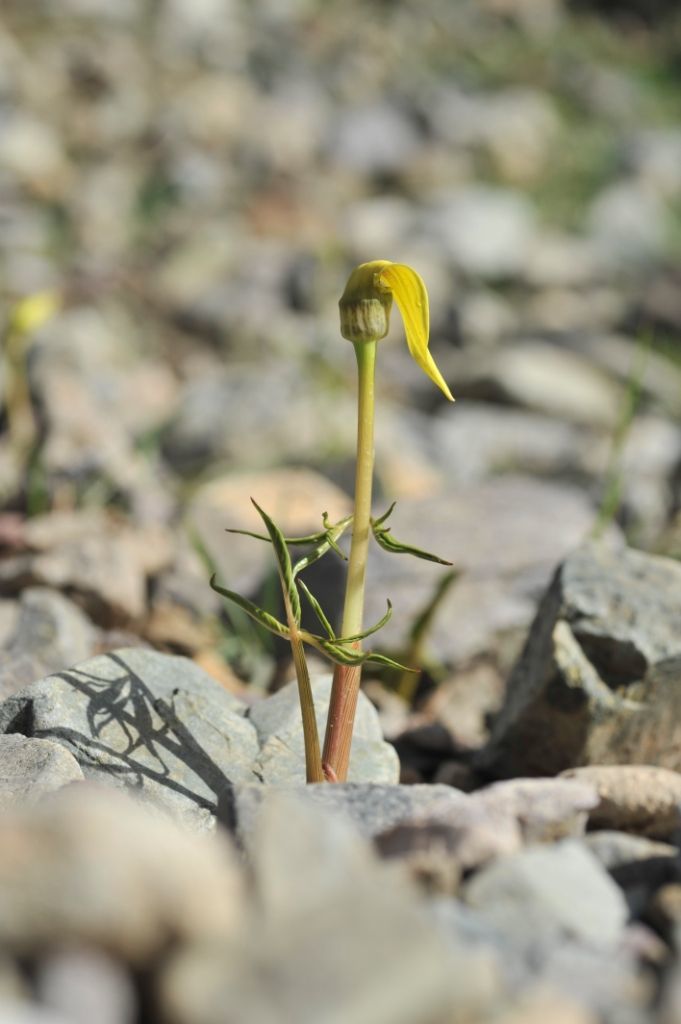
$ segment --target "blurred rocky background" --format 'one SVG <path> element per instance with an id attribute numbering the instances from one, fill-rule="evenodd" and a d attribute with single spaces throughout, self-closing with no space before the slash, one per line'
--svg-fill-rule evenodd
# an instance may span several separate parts
<path id="1" fill-rule="evenodd" d="M 676 1024 L 681 1014 L 678 701 L 681 667 L 681 11 L 673 0 L 57 0 L 5 0 L 0 11 L 0 701 L 0 997 L 2 1022 L 228 1022 L 291 1021 L 518 1024 Z M 291 534 L 305 534 L 350 510 L 356 412 L 353 350 L 339 335 L 337 302 L 352 266 L 379 257 L 410 264 L 424 277 L 431 297 L 432 350 L 458 401 L 449 406 L 409 359 L 398 314 L 379 351 L 376 510 L 396 500 L 394 534 L 451 559 L 456 572 L 376 550 L 370 563 L 367 619 L 379 619 L 390 596 L 395 614 L 375 646 L 423 669 L 420 676 L 366 673 L 355 783 L 289 805 L 286 793 L 257 816 L 264 789 L 301 782 L 298 714 L 287 651 L 209 589 L 208 577 L 276 609 L 277 584 L 268 547 L 224 528 L 256 528 L 251 495 Z M 218 830 L 206 849 L 162 817 L 110 793 L 111 784 L 159 797 L 189 830 Z M 332 619 L 340 612 L 344 564 L 333 556 L 308 574 Z"/>
<path id="2" fill-rule="evenodd" d="M 206 584 L 212 568 L 229 588 L 277 602 L 267 547 L 223 530 L 254 525 L 251 494 L 291 533 L 305 533 L 348 509 L 352 486 L 355 414 L 353 353 L 338 331 L 337 300 L 352 265 L 377 256 L 411 264 L 424 276 L 431 297 L 432 349 L 459 401 L 446 404 L 408 357 L 398 316 L 379 352 L 376 507 L 396 499 L 395 534 L 451 558 L 458 578 L 438 595 L 441 568 L 377 552 L 370 569 L 368 617 L 378 618 L 389 595 L 396 613 L 377 644 L 426 665 L 420 684 L 385 675 L 372 693 L 390 734 L 401 734 L 415 696 L 418 723 L 443 727 L 434 752 L 404 777 L 426 778 L 452 744 L 479 747 L 542 593 L 559 561 L 584 540 L 604 534 L 673 558 L 679 551 L 681 359 L 681 18 L 673 5 L 561 3 L 557 0 L 347 3 L 150 0 L 144 3 L 67 0 L 57 3 L 4 3 L 0 31 L 0 280 L 5 322 L 0 370 L 0 621 L 5 696 L 36 677 L 126 642 L 189 655 L 227 686 L 252 699 L 290 676 L 287 652 L 218 600 Z M 343 563 L 329 561 L 311 578 L 333 616 L 339 610 Z M 12 325 L 23 298 L 48 293 L 56 307 L 22 334 Z"/>

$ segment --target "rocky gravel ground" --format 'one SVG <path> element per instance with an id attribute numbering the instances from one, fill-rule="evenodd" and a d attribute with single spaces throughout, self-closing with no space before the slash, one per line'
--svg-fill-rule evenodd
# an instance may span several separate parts
<path id="1" fill-rule="evenodd" d="M 0 14 L 0 1023 L 15 1024 L 384 1024 L 677 1024 L 681 1019 L 681 518 L 681 18 L 674 3 L 515 0 L 321 3 L 316 0 L 7 1 Z M 394 658 L 420 658 L 420 678 L 366 671 L 348 783 L 305 788 L 299 709 L 286 646 L 263 636 L 208 588 L 209 576 L 277 609 L 269 549 L 224 528 L 257 529 L 251 494 L 289 534 L 306 534 L 351 509 L 355 412 L 353 352 L 338 334 L 337 299 L 354 264 L 381 257 L 414 265 L 429 286 L 433 352 L 458 401 L 446 406 L 410 360 L 397 322 L 379 351 L 375 502 L 381 511 L 397 498 L 393 529 L 400 538 L 451 558 L 457 572 L 423 635 L 413 633 L 442 581 L 442 567 L 372 551 L 366 618 L 379 619 L 390 596 L 396 612 L 376 644 Z M 337 558 L 313 566 L 308 579 L 334 621 L 341 611 L 344 564 Z M 328 666 L 310 658 L 320 727 L 329 702 Z"/>

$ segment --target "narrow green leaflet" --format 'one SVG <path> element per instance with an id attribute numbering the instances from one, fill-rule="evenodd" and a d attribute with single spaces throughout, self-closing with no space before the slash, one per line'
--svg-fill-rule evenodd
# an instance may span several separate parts
<path id="1" fill-rule="evenodd" d="M 389 599 L 387 601 L 387 610 L 383 617 L 373 626 L 362 632 L 351 636 L 335 638 L 336 642 L 342 644 L 357 642 L 362 640 L 378 631 L 388 622 L 392 615 L 392 605 Z"/>
<path id="2" fill-rule="evenodd" d="M 289 545 L 301 545 L 321 542 L 326 536 L 326 531 L 321 531 L 317 533 L 298 537 L 283 537 L 285 543 Z M 233 528 L 226 528 L 225 531 L 232 534 L 243 535 L 267 542 L 271 542 L 271 536 L 243 529 Z"/>
<path id="3" fill-rule="evenodd" d="M 340 664 L 352 666 L 360 665 L 366 662 L 376 662 L 405 671 L 414 671 L 407 667 L 383 655 L 370 652 L 364 652 L 341 646 L 337 641 L 335 642 L 318 637 L 303 631 L 300 637 L 305 641 L 335 662 Z"/>
<path id="4" fill-rule="evenodd" d="M 376 528 L 376 524 L 372 521 L 372 528 L 375 539 L 381 548 L 391 553 L 399 553 L 410 554 L 421 559 L 437 563 L 443 565 L 452 565 L 453 563 L 436 555 L 410 545 L 399 542 L 392 535 L 389 528 Z"/>
<path id="5" fill-rule="evenodd" d="M 237 593 L 221 587 L 215 582 L 216 577 L 214 573 L 210 581 L 210 585 L 213 590 L 242 608 L 246 613 L 261 625 L 271 632 L 286 639 L 290 639 L 289 631 L 287 627 L 273 616 L 261 609 L 252 602 Z"/>
<path id="6" fill-rule="evenodd" d="M 335 525 L 328 522 L 328 513 L 324 512 L 322 517 L 323 523 L 327 531 L 327 540 L 330 547 L 342 560 L 347 561 L 347 557 L 339 547 L 336 542 L 342 534 L 349 523 L 353 520 L 354 516 L 350 515 Z"/>
<path id="7" fill-rule="evenodd" d="M 283 535 L 277 526 L 257 503 L 251 498 L 253 504 L 264 522 L 271 540 L 277 561 L 285 597 L 288 601 L 296 625 L 300 623 L 301 614 L 300 599 L 293 573 L 289 551 Z"/>
<path id="8" fill-rule="evenodd" d="M 292 571 L 295 579 L 302 570 L 322 558 L 331 548 L 346 561 L 346 557 L 335 543 L 354 519 L 351 514 L 335 524 L 329 526 L 327 513 L 323 513 L 323 521 L 326 528 L 324 533 L 317 536 L 322 539 L 313 550 L 309 552 L 295 563 Z"/>
<path id="9" fill-rule="evenodd" d="M 315 613 L 320 623 L 327 634 L 330 640 L 335 641 L 336 639 L 335 634 L 320 604 L 302 580 L 299 580 L 298 583 Z"/>
<path id="10" fill-rule="evenodd" d="M 396 505 L 396 501 L 393 501 L 385 513 L 381 516 L 375 519 L 371 519 L 372 527 L 375 531 L 375 529 L 381 526 L 385 523 L 392 513 Z"/>

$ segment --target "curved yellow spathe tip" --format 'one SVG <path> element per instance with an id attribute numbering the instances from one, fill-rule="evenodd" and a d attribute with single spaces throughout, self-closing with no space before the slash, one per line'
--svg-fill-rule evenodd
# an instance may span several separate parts
<path id="1" fill-rule="evenodd" d="M 404 325 L 409 352 L 417 364 L 442 391 L 450 401 L 454 399 L 428 348 L 429 338 L 429 306 L 427 292 L 422 278 L 412 269 L 406 265 L 389 263 L 378 270 L 378 280 L 382 285 L 390 290 L 399 309 Z"/>
<path id="2" fill-rule="evenodd" d="M 358 266 L 351 274 L 340 302 L 342 335 L 355 343 L 381 339 L 387 333 L 390 307 L 394 297 L 403 320 L 408 348 L 412 357 L 418 365 L 442 391 L 450 401 L 454 399 L 428 348 L 429 336 L 429 310 L 428 297 L 424 282 L 412 268 L 385 260 L 375 260 Z"/>

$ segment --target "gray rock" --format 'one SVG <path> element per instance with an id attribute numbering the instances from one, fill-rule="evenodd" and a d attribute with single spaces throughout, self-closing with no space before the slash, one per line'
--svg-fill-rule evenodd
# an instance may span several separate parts
<path id="1" fill-rule="evenodd" d="M 322 475 L 307 468 L 283 468 L 236 473 L 216 477 L 197 489 L 189 506 L 187 520 L 191 533 L 197 537 L 210 558 L 225 586 L 246 593 L 255 591 L 274 563 L 270 546 L 246 536 L 224 534 L 227 527 L 261 532 L 262 522 L 250 501 L 251 495 L 287 536 L 300 536 L 321 529 L 322 512 L 327 511 L 332 522 L 338 521 L 351 511 L 351 502 L 347 495 Z"/>
<path id="2" fill-rule="evenodd" d="M 33 808 L 5 813 L 0 819 L 0 939 L 3 947 L 21 956 L 52 947 L 92 945 L 139 966 L 158 955 L 172 941 L 219 937 L 226 940 L 241 923 L 243 911 L 242 879 L 231 844 L 225 836 L 195 837 L 180 829 L 163 814 L 108 787 L 83 783 L 62 790 Z"/>
<path id="3" fill-rule="evenodd" d="M 464 340 L 470 344 L 490 346 L 513 332 L 517 325 L 517 315 L 510 303 L 491 289 L 471 289 L 462 296 L 457 308 L 459 327 Z"/>
<path id="4" fill-rule="evenodd" d="M 170 562 L 172 551 L 168 535 L 158 527 L 133 529 L 118 518 L 100 510 L 88 509 L 70 512 L 54 512 L 28 520 L 24 530 L 24 539 L 28 550 L 4 559 L 0 564 L 0 583 L 7 592 L 19 592 L 30 584 L 69 591 L 86 608 L 93 619 L 105 626 L 126 625 L 141 618 L 146 610 L 147 577 Z"/>
<path id="5" fill-rule="evenodd" d="M 366 252 L 386 252 L 395 251 L 408 239 L 414 223 L 414 206 L 404 198 L 391 195 L 379 195 L 361 199 L 347 205 L 339 228 L 350 251 L 359 253 Z"/>
<path id="6" fill-rule="evenodd" d="M 660 196 L 670 198 L 677 196 L 681 190 L 681 131 L 677 128 L 658 128 L 640 131 L 627 141 L 625 148 L 625 159 L 630 169 Z"/>
<path id="7" fill-rule="evenodd" d="M 5 599 L 0 599 L 0 650 L 6 648 L 9 644 L 18 622 L 19 616 L 19 602 L 15 600 Z"/>
<path id="8" fill-rule="evenodd" d="M 449 88 L 434 102 L 431 116 L 439 133 L 451 144 L 478 148 L 491 160 L 502 177 L 513 182 L 526 182 L 534 179 L 541 170 L 557 130 L 557 115 L 547 95 L 528 88 L 505 88 L 496 92 L 465 93 Z"/>
<path id="9" fill-rule="evenodd" d="M 559 561 L 578 545 L 594 524 L 595 511 L 580 489 L 512 474 L 471 484 L 427 500 L 401 499 L 390 521 L 395 537 L 452 560 L 462 573 L 443 601 L 428 636 L 429 653 L 445 662 L 457 663 L 497 648 L 499 635 L 528 628 L 542 593 Z M 366 622 L 377 621 L 384 613 L 386 596 L 394 602 L 393 618 L 380 633 L 381 644 L 398 652 L 403 646 L 405 623 L 413 620 L 430 600 L 443 572 L 442 567 L 404 556 L 388 554 L 373 547 L 369 557 Z"/>
<path id="10" fill-rule="evenodd" d="M 440 844 L 446 849 L 446 857 L 454 868 L 468 870 L 490 860 L 517 851 L 525 842 L 552 841 L 560 837 L 582 834 L 587 811 L 598 801 L 593 787 L 569 780 L 532 779 L 494 785 L 468 795 L 445 785 L 386 785 L 348 784 L 308 786 L 299 791 L 301 805 L 324 811 L 352 823 L 362 837 L 375 840 L 385 856 L 408 857 L 412 851 Z M 233 797 L 234 828 L 241 844 L 249 848 L 263 802 L 267 800 L 269 790 L 267 786 L 237 785 Z M 289 789 L 284 792 L 298 795 L 298 790 Z"/>
<path id="11" fill-rule="evenodd" d="M 536 230 L 534 211 L 529 201 L 520 192 L 480 185 L 468 185 L 443 196 L 426 215 L 431 219 L 427 227 L 442 242 L 455 264 L 470 276 L 491 279 L 520 276 Z"/>
<path id="12" fill-rule="evenodd" d="M 482 353 L 472 358 L 458 355 L 443 368 L 449 378 L 458 381 L 458 396 L 510 404 L 555 419 L 563 419 L 578 426 L 612 429 L 621 417 L 626 394 L 625 388 L 608 372 L 596 365 L 587 352 L 583 354 L 539 340 L 529 339 L 500 349 Z"/>
<path id="13" fill-rule="evenodd" d="M 433 452 L 450 479 L 463 484 L 504 473 L 523 472 L 545 477 L 583 473 L 595 468 L 592 450 L 597 441 L 591 432 L 552 417 L 499 405 L 472 401 L 445 407 L 434 418 L 432 428 Z"/>
<path id="14" fill-rule="evenodd" d="M 679 769 L 681 762 L 676 733 L 681 686 L 681 603 L 681 566 L 674 560 L 648 555 L 617 544 L 587 544 L 563 562 L 541 604 L 524 651 L 509 680 L 506 699 L 493 725 L 490 746 L 482 758 L 488 770 L 503 774 L 553 774 L 564 769 L 589 764 L 637 763 Z"/>
<path id="15" fill-rule="evenodd" d="M 512 1024 L 543 1024 L 547 1021 L 569 1024 L 593 1024 L 594 1019 L 641 1024 L 649 1018 L 641 1015 L 642 1006 L 648 1005 L 651 994 L 649 979 L 640 970 L 633 945 L 636 941 L 629 926 L 616 943 L 603 946 L 568 936 L 562 931 L 550 935 L 546 929 L 533 934 L 531 927 L 520 926 L 515 930 L 504 921 L 500 927 L 484 908 L 471 907 L 456 900 L 437 897 L 428 903 L 433 922 L 457 951 L 463 943 L 466 948 L 489 952 L 496 958 L 507 990 L 504 1006 L 505 1012 L 498 1020 Z M 653 939 L 645 948 L 660 947 Z"/>
<path id="16" fill-rule="evenodd" d="M 179 1024 L 225 1022 L 232 1024 L 269 1024 L 284 1019 L 305 1023 L 322 1020 L 332 1024 L 444 1024 L 456 1017 L 475 1019 L 488 1010 L 499 996 L 499 978 L 488 954 L 462 948 L 458 957 L 452 957 L 444 940 L 433 927 L 410 886 L 372 858 L 369 848 L 337 818 L 301 805 L 280 793 L 270 794 L 257 829 L 251 854 L 259 910 L 250 927 L 240 933 L 236 942 L 196 946 L 172 961 L 159 982 L 163 1013 Z M 353 941 L 329 941 L 329 937 L 351 936 Z"/>
<path id="17" fill-rule="evenodd" d="M 367 105 L 362 103 L 356 108 L 343 112 L 334 126 L 333 136 L 329 144 L 330 154 L 334 161 L 359 173 L 367 175 L 386 173 L 399 173 L 418 150 L 419 140 L 416 130 L 404 112 L 393 106 L 386 104 Z"/>
<path id="18" fill-rule="evenodd" d="M 83 780 L 84 775 L 75 757 L 59 743 L 41 739 L 30 739 L 17 735 L 1 735 L 0 740 L 0 811 L 15 806 L 26 806 L 34 803 L 47 793 L 53 792 L 72 782 Z"/>
<path id="19" fill-rule="evenodd" d="M 593 202 L 588 217 L 591 237 L 604 256 L 608 258 L 613 266 L 635 266 L 660 254 L 664 247 L 666 228 L 666 211 L 663 203 L 655 192 L 633 178 L 608 185 Z"/>
<path id="20" fill-rule="evenodd" d="M 634 379 L 642 397 L 647 400 L 644 407 L 639 409 L 628 430 L 626 440 L 635 439 L 634 449 L 645 442 L 646 435 L 652 430 L 661 431 L 660 420 L 646 410 L 649 405 L 658 415 L 662 413 L 675 419 L 681 411 L 681 368 L 665 354 L 649 346 L 645 336 L 633 338 L 606 330 L 596 333 L 591 326 L 589 330 L 574 333 L 566 343 L 571 351 L 576 352 L 599 368 L 614 380 L 629 388 Z M 636 470 L 645 473 L 656 472 L 670 460 L 670 440 L 660 433 L 656 441 L 663 442 L 660 451 L 655 451 L 654 441 L 647 444 L 652 465 L 646 467 L 642 464 L 646 456 L 641 454 Z M 636 450 L 625 455 L 627 470 L 634 472 L 634 463 L 629 460 L 636 456 Z M 662 421 L 669 427 L 679 429 L 674 422 Z M 646 309 L 645 314 L 654 317 L 654 313 Z M 643 435 L 640 441 L 636 435 Z"/>
<path id="21" fill-rule="evenodd" d="M 244 717 L 245 707 L 191 661 L 137 648 L 101 655 L 78 666 L 34 683 L 0 705 L 0 730 L 55 740 L 74 755 L 86 777 L 141 791 L 195 821 L 207 823 L 226 797 L 231 783 L 255 779 L 251 766 L 259 752 L 255 729 Z"/>
<path id="22" fill-rule="evenodd" d="M 61 1014 L 72 1024 L 91 1024 L 95 1020 L 100 1024 L 133 1024 L 137 1017 L 137 1001 L 131 977 L 120 963 L 102 953 L 91 950 L 61 950 L 42 958 L 37 968 L 35 984 L 41 1003 L 55 1012 Z"/>
<path id="23" fill-rule="evenodd" d="M 602 262 L 598 260 L 596 248 L 593 243 L 579 236 L 555 233 L 544 233 L 537 238 L 530 251 L 526 271 L 526 278 L 533 286 L 542 288 L 587 287 L 591 285 L 603 275 Z"/>
<path id="24" fill-rule="evenodd" d="M 585 782 L 594 787 L 598 794 L 598 803 L 590 810 L 589 821 L 592 828 L 631 831 L 643 836 L 660 839 L 668 838 L 678 832 L 681 827 L 681 774 L 668 769 L 639 764 L 633 765 L 593 765 L 567 770 L 562 777 Z"/>
<path id="25" fill-rule="evenodd" d="M 648 1008 L 653 995 L 654 981 L 642 968 L 632 951 L 626 949 L 624 941 L 616 948 L 597 948 L 574 941 L 557 944 L 548 950 L 541 967 L 541 978 L 549 990 L 558 990 L 576 1000 L 581 1007 L 600 1019 L 615 1021 L 619 1024 L 644 1024 L 650 1019 Z"/>
<path id="26" fill-rule="evenodd" d="M 51 1010 L 33 1003 L 1 999 L 0 1004 L 0 1018 L 4 1024 L 74 1024 L 71 1019 Z"/>
<path id="27" fill-rule="evenodd" d="M 598 830 L 587 834 L 582 841 L 608 871 L 612 871 L 625 865 L 657 858 L 675 858 L 678 853 L 677 848 L 670 844 L 656 841 L 624 832 L 609 830 Z"/>
<path id="28" fill-rule="evenodd" d="M 288 786 L 305 782 L 304 744 L 301 723 L 301 715 L 297 684 L 293 681 L 268 699 L 252 704 L 248 717 L 257 732 L 261 749 L 251 769 L 262 782 Z M 395 748 L 383 740 L 378 714 L 366 696 L 360 690 L 351 751 L 348 782 L 395 783 L 399 780 L 399 761 Z M 330 698 L 332 676 L 312 680 L 312 686 L 320 741 L 324 734 Z"/>
<path id="29" fill-rule="evenodd" d="M 383 858 L 398 861 L 401 867 L 405 868 L 410 878 L 429 893 L 455 894 L 462 875 L 462 869 L 457 856 L 459 841 L 459 832 L 450 826 L 433 822 L 420 825 L 397 826 L 377 837 L 376 848 Z"/>
<path id="30" fill-rule="evenodd" d="M 19 602 L 17 618 L 7 644 L 0 653 L 0 697 L 4 699 L 28 684 L 44 676 L 85 660 L 93 654 L 98 632 L 81 609 L 67 598 L 57 592 L 34 586 L 23 591 Z"/>
<path id="31" fill-rule="evenodd" d="M 472 802 L 479 803 L 495 817 L 505 816 L 515 818 L 519 824 L 524 843 L 549 842 L 568 837 L 581 836 L 584 832 L 588 815 L 599 802 L 595 786 L 587 779 L 514 779 L 504 782 L 500 782 L 477 791 L 471 798 Z M 577 781 L 577 785 L 564 786 L 565 782 Z"/>
<path id="32" fill-rule="evenodd" d="M 572 992 L 560 993 L 555 986 L 549 987 L 540 981 L 535 984 L 529 982 L 524 990 L 513 999 L 508 1001 L 500 1016 L 495 1020 L 495 1024 L 545 1024 L 549 1021 L 553 1024 L 594 1024 L 595 1019 L 592 1012 L 578 1003 Z M 528 9 L 534 9 L 535 3 L 528 3 Z"/>
<path id="33" fill-rule="evenodd" d="M 288 789 L 283 791 L 298 799 L 302 806 L 349 821 L 364 839 L 372 839 L 381 833 L 401 824 L 432 820 L 456 822 L 470 802 L 469 796 L 447 786 L 417 785 L 412 786 L 341 783 L 342 784 L 308 786 L 299 790 Z M 247 846 L 253 833 L 264 801 L 268 798 L 270 787 L 259 785 L 237 785 L 234 794 L 234 805 L 237 835 L 242 843 Z"/>
<path id="34" fill-rule="evenodd" d="M 619 472 L 622 483 L 621 501 L 627 520 L 635 524 L 634 533 L 642 547 L 654 547 L 670 521 L 670 513 L 674 505 L 675 472 L 681 461 L 681 429 L 673 422 L 661 417 L 638 415 L 633 422 L 622 447 Z"/>
<path id="35" fill-rule="evenodd" d="M 519 941 L 541 944 L 548 936 L 565 935 L 596 946 L 612 947 L 620 938 L 628 916 L 626 904 L 620 891 L 593 856 L 576 840 L 566 839 L 552 846 L 532 847 L 500 860 L 478 872 L 464 888 L 463 895 L 469 905 L 483 911 L 501 929 L 517 937 Z"/>

